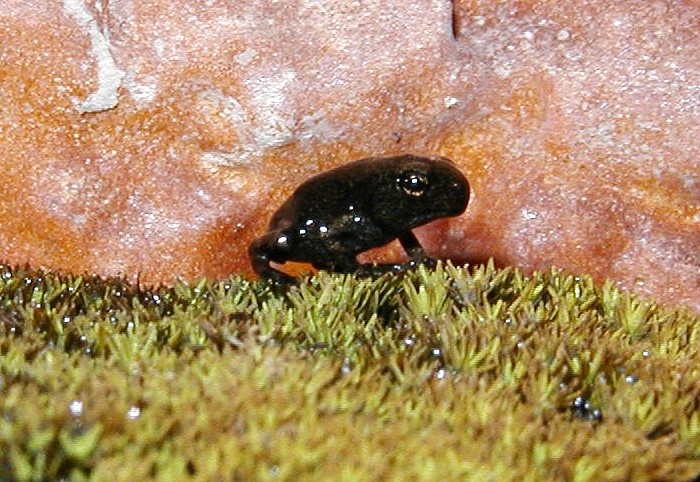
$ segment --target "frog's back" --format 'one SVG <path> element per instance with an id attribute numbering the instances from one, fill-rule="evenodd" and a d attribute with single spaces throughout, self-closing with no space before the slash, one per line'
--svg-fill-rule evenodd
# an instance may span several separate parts
<path id="1" fill-rule="evenodd" d="M 311 220 L 328 223 L 347 212 L 350 206 L 354 206 L 357 210 L 366 210 L 372 199 L 372 191 L 376 182 L 377 175 L 385 169 L 383 159 L 363 159 L 316 175 L 302 183 L 274 214 L 270 223 L 270 229 L 281 229 Z"/>

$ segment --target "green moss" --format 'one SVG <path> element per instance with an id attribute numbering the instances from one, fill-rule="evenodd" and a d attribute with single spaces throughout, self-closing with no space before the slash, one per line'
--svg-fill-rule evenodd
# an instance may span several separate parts
<path id="1" fill-rule="evenodd" d="M 378 279 L 320 273 L 284 294 L 241 278 L 146 289 L 115 280 L 0 267 L 0 480 L 486 480 L 689 480 L 700 473 L 700 319 L 684 309 L 669 309 L 609 285 L 597 286 L 586 276 L 570 276 L 554 270 L 526 277 L 516 269 L 497 270 L 491 265 L 466 270 L 448 264 L 399 276 L 387 275 Z"/>

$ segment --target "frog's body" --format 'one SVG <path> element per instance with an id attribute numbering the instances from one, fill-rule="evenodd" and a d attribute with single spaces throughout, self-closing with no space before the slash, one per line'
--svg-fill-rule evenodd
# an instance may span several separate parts
<path id="1" fill-rule="evenodd" d="M 469 196 L 469 186 L 463 174 L 447 159 L 431 159 L 407 155 L 394 157 L 362 159 L 320 174 L 302 183 L 272 217 L 267 233 L 252 242 L 249 253 L 255 271 L 261 276 L 283 283 L 292 282 L 293 278 L 271 267 L 270 262 L 283 263 L 287 261 L 309 262 L 317 269 L 345 272 L 351 272 L 360 268 L 355 256 L 363 251 L 386 244 L 397 237 L 414 264 L 426 257 L 411 229 L 436 219 L 461 214 L 466 208 Z"/>

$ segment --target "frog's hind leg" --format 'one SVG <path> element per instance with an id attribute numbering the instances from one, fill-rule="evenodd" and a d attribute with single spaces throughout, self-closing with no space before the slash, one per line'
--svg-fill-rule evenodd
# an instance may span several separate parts
<path id="1" fill-rule="evenodd" d="M 319 270 L 323 270 L 342 273 L 352 273 L 357 271 L 360 266 L 354 256 L 350 255 L 345 256 L 336 256 L 331 259 L 325 258 L 320 260 L 316 260 L 312 263 L 313 267 Z"/>

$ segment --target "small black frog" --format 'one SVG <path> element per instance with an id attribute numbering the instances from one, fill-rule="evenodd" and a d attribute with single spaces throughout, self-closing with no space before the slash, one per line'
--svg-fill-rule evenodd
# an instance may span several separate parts
<path id="1" fill-rule="evenodd" d="M 287 261 L 308 262 L 318 269 L 342 272 L 353 272 L 363 268 L 377 273 L 382 266 L 359 265 L 356 255 L 369 249 L 384 245 L 397 237 L 411 260 L 404 265 L 382 265 L 389 269 L 397 269 L 423 262 L 435 262 L 427 257 L 411 229 L 439 218 L 459 215 L 465 211 L 469 197 L 469 185 L 464 175 L 447 159 L 402 155 L 394 157 L 362 159 L 317 175 L 302 183 L 272 217 L 267 233 L 253 241 L 249 249 L 249 255 L 254 269 L 260 276 L 281 284 L 293 283 L 294 278 L 273 268 L 270 263 L 283 263 Z"/>

